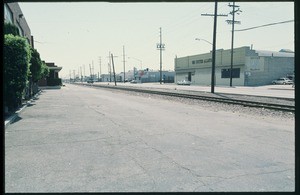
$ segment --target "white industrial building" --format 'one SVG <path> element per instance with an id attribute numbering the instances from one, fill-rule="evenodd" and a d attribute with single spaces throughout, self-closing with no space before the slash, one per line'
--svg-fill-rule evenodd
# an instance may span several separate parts
<path id="1" fill-rule="evenodd" d="M 233 69 L 232 73 L 233 77 L 232 82 L 233 86 L 254 86 L 271 84 L 272 80 L 280 78 L 290 74 L 294 74 L 294 53 L 289 50 L 280 50 L 279 52 L 258 50 L 254 50 L 246 46 L 245 47 L 235 48 L 233 51 Z M 212 59 L 212 52 L 208 53 L 183 57 L 175 58 L 175 82 L 182 80 L 188 80 L 195 85 L 211 85 Z M 230 80 L 231 53 L 231 49 L 226 50 L 220 49 L 216 51 L 215 85 L 224 85 L 229 86 Z"/>

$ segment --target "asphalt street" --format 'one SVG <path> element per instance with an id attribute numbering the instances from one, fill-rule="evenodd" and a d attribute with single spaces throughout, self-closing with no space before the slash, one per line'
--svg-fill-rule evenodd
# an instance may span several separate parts
<path id="1" fill-rule="evenodd" d="M 229 111 L 208 109 L 200 105 L 194 105 L 162 98 L 156 96 L 126 93 L 99 88 L 92 88 L 74 85 L 67 85 L 61 89 L 43 90 L 39 97 L 18 115 L 17 120 L 5 129 L 5 192 L 164 192 L 197 192 L 228 191 L 232 192 L 241 191 L 251 192 L 264 191 L 295 191 L 295 128 L 293 119 L 282 119 L 274 117 L 264 117 Z"/>

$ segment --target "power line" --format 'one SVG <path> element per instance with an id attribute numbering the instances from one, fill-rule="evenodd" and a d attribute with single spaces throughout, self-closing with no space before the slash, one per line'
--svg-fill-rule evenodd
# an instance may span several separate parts
<path id="1" fill-rule="evenodd" d="M 168 31 L 168 33 L 175 31 L 177 32 L 180 27 L 181 29 L 181 26 L 185 26 L 187 22 L 189 24 L 192 18 L 193 20 L 199 16 L 199 8 L 201 8 L 201 13 L 203 10 L 207 10 L 208 6 L 210 6 L 210 3 L 206 3 L 202 5 L 200 6 L 202 7 L 197 7 L 195 11 L 191 12 L 190 12 L 186 15 L 182 15 L 179 20 L 177 20 L 173 23 L 167 25 L 166 28 Z"/>
<path id="2" fill-rule="evenodd" d="M 234 30 L 237 31 L 244 31 L 258 28 L 263 27 L 274 25 L 281 24 L 285 23 L 294 22 L 294 20 L 288 20 L 286 21 L 273 23 L 262 25 L 248 28 L 244 29 Z"/>
<path id="3" fill-rule="evenodd" d="M 209 14 L 205 13 L 207 14 L 201 14 L 201 16 L 216 16 L 214 14 Z M 226 14 L 219 14 L 217 16 L 229 16 Z"/>

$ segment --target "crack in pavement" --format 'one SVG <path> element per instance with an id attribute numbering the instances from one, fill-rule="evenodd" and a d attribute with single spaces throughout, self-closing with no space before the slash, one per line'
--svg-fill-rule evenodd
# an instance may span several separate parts
<path id="1" fill-rule="evenodd" d="M 35 144 L 23 145 L 19 145 L 7 146 L 6 149 L 14 148 L 19 147 L 27 147 L 32 146 L 47 145 L 59 144 L 70 143 L 75 143 L 86 142 L 90 142 L 106 139 L 112 137 L 111 136 L 107 137 L 94 139 L 81 140 L 71 141 L 55 142 L 49 143 L 39 143 Z"/>
<path id="2" fill-rule="evenodd" d="M 221 183 L 227 180 L 233 179 L 241 177 L 250 176 L 254 176 L 268 174 L 284 172 L 291 170 L 295 170 L 293 169 L 285 169 L 283 170 L 267 172 L 255 173 L 256 174 L 251 173 L 238 175 L 229 177 L 215 176 L 202 176 L 205 177 L 214 177 L 219 178 L 222 180 L 220 181 L 215 182 L 208 184 L 204 185 L 205 186 L 212 190 L 213 192 L 213 189 L 209 187 L 209 186 Z M 203 186 L 203 185 L 201 186 L 199 186 L 194 189 L 195 192 L 198 188 L 199 188 Z"/>
<path id="3" fill-rule="evenodd" d="M 188 168 L 182 165 L 177 162 L 172 158 L 165 154 L 160 150 L 156 148 L 151 146 L 145 141 L 141 138 L 140 138 L 145 145 L 146 145 L 153 150 L 157 152 L 164 157 L 170 160 L 171 160 L 171 162 L 175 164 L 180 168 L 189 172 L 193 175 L 197 177 L 197 178 L 202 177 L 202 176 L 196 173 L 195 172 L 195 171 Z M 206 185 L 203 181 L 199 180 L 197 181 L 201 182 L 204 186 Z"/>
<path id="4" fill-rule="evenodd" d="M 152 189 L 153 190 L 154 190 L 156 186 L 156 182 L 155 181 L 147 171 L 147 169 L 140 164 L 133 156 L 129 155 L 128 156 L 143 170 L 144 174 L 146 174 L 147 175 L 150 180 L 151 178 L 152 184 L 153 182 Z"/>

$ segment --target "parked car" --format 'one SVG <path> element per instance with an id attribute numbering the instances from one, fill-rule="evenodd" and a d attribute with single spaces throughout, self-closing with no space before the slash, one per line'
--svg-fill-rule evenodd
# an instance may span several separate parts
<path id="1" fill-rule="evenodd" d="M 180 80 L 182 81 L 178 81 L 177 84 L 180 85 L 189 85 L 192 83 L 190 81 L 184 80 Z"/>
<path id="2" fill-rule="evenodd" d="M 129 82 L 135 84 L 138 82 L 136 80 L 132 80 L 132 81 Z"/>
<path id="3" fill-rule="evenodd" d="M 293 84 L 293 81 L 287 78 L 280 78 L 275 80 L 274 81 L 273 79 L 272 84 L 283 84 L 284 85 L 289 84 Z"/>
<path id="4" fill-rule="evenodd" d="M 91 80 L 87 80 L 87 83 L 93 83 L 95 81 Z"/>

